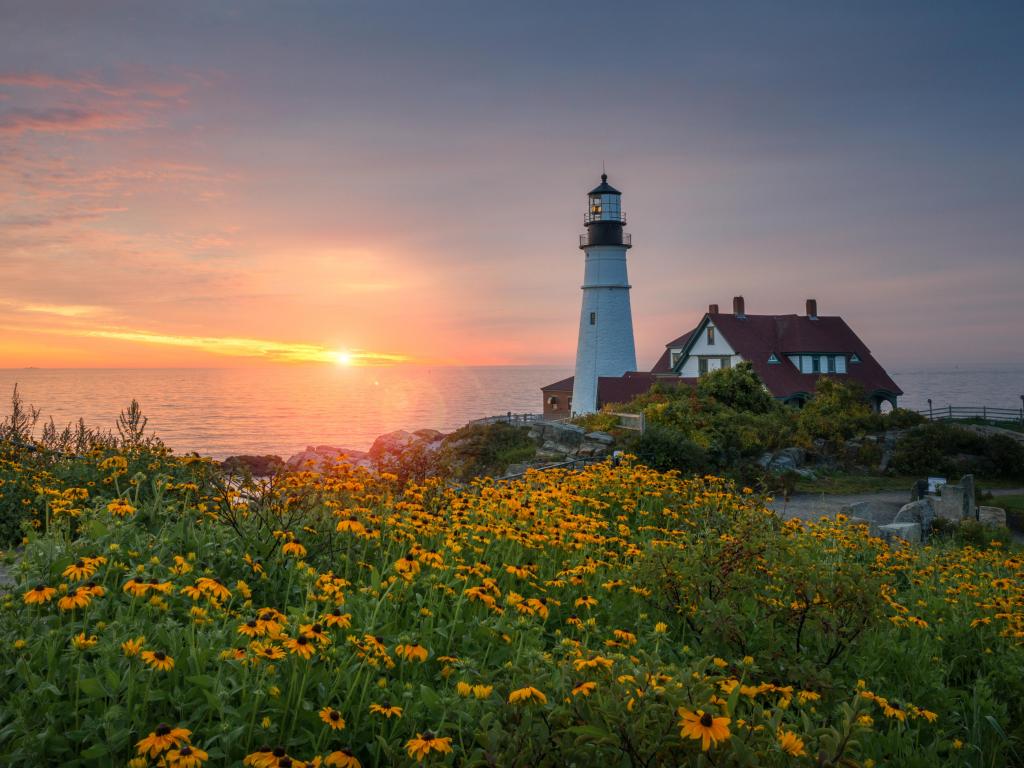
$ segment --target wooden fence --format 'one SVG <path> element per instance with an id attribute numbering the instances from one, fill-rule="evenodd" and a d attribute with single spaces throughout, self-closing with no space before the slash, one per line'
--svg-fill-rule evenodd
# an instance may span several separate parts
<path id="1" fill-rule="evenodd" d="M 933 421 L 951 421 L 976 419 L 988 422 L 1010 422 L 1024 425 L 1024 408 L 997 408 L 985 406 L 958 406 L 948 405 L 944 407 L 932 407 L 917 411 L 920 414 Z"/>

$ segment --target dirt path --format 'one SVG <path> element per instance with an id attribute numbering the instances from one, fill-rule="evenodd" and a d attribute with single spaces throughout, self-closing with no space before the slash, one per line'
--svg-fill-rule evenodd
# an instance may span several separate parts
<path id="1" fill-rule="evenodd" d="M 852 494 L 825 494 L 799 493 L 794 495 L 787 501 L 781 498 L 776 499 L 770 506 L 782 518 L 797 518 L 807 520 L 816 519 L 823 515 L 833 516 L 845 505 L 866 501 L 897 503 L 906 503 L 910 500 L 906 491 L 886 491 L 879 492 Z M 1024 494 L 1024 489 L 1000 489 L 991 491 L 995 497 Z"/>

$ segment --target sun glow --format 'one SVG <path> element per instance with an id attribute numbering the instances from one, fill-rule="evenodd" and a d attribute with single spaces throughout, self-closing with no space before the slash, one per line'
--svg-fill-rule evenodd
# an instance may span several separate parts
<path id="1" fill-rule="evenodd" d="M 334 359 L 336 364 L 340 366 L 349 366 L 353 364 L 353 357 L 350 352 L 342 350 L 334 353 Z"/>

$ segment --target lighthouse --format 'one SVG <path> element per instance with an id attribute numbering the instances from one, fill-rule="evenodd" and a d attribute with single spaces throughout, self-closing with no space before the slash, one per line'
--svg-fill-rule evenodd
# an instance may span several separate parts
<path id="1" fill-rule="evenodd" d="M 571 410 L 580 414 L 597 411 L 598 377 L 606 376 L 617 377 L 636 369 L 636 362 L 626 258 L 627 250 L 631 248 L 631 236 L 623 231 L 627 220 L 621 208 L 621 193 L 608 183 L 606 174 L 601 175 L 601 184 L 588 193 L 588 208 L 584 220 L 586 232 L 580 236 L 580 247 L 585 255 L 583 290 Z"/>

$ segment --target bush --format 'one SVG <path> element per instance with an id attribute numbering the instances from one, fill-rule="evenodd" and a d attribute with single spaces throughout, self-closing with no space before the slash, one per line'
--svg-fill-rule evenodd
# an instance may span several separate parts
<path id="1" fill-rule="evenodd" d="M 508 465 L 529 460 L 535 456 L 536 446 L 525 428 L 499 422 L 491 424 L 470 424 L 445 437 L 437 460 L 440 467 L 440 473 L 466 482 L 474 477 L 502 474 Z"/>
<path id="2" fill-rule="evenodd" d="M 1024 479 L 1024 445 L 1007 435 L 983 435 L 958 425 L 944 422 L 931 422 L 913 428 L 899 440 L 894 450 L 892 468 L 900 474 L 921 476 L 938 473 L 949 476 L 974 472 L 991 478 Z"/>
<path id="3" fill-rule="evenodd" d="M 862 387 L 854 381 L 842 381 L 825 376 L 818 380 L 814 397 L 800 411 L 797 419 L 799 430 L 806 440 L 824 439 L 835 446 L 847 439 L 864 434 L 873 427 L 877 427 L 878 418 L 866 401 Z"/>
<path id="4" fill-rule="evenodd" d="M 688 438 L 686 433 L 674 427 L 658 424 L 648 425 L 645 432 L 631 447 L 641 463 L 659 471 L 677 470 L 688 473 L 703 471 L 707 465 L 707 455 L 703 448 Z"/>
<path id="5" fill-rule="evenodd" d="M 748 361 L 744 361 L 735 367 L 712 371 L 700 377 L 697 384 L 698 397 L 712 399 L 731 409 L 753 413 L 766 413 L 781 407 L 767 390 Z"/>

